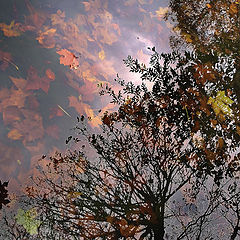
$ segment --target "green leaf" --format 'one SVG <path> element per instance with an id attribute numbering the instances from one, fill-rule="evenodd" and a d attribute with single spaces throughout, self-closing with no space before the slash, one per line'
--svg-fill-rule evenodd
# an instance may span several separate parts
<path id="1" fill-rule="evenodd" d="M 20 208 L 16 217 L 17 222 L 18 224 L 23 226 L 30 235 L 33 235 L 38 233 L 38 227 L 40 226 L 41 222 L 41 221 L 34 219 L 37 217 L 37 213 L 35 208 L 29 209 L 29 210 L 25 212 L 24 210 Z"/>

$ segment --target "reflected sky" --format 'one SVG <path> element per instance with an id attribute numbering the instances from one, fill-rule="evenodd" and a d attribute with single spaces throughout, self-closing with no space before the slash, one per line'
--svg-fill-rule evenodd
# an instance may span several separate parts
<path id="1" fill-rule="evenodd" d="M 137 82 L 140 80 L 134 75 L 130 74 L 123 64 L 123 59 L 130 55 L 147 64 L 151 54 L 148 48 L 155 46 L 158 52 L 169 52 L 169 36 L 171 29 L 171 24 L 163 21 L 162 17 L 167 9 L 168 1 L 162 0 L 91 0 L 87 1 L 71 0 L 43 0 L 39 1 L 23 0 L 0 1 L 0 117 L 0 178 L 3 182 L 10 179 L 9 189 L 17 189 L 19 185 L 24 184 L 27 177 L 34 173 L 34 167 L 41 156 L 53 153 L 57 150 L 61 151 L 66 149 L 65 139 L 71 134 L 71 128 L 75 126 L 77 116 L 82 114 L 92 118 L 90 128 L 99 128 L 102 113 L 106 110 L 111 111 L 113 107 L 106 98 L 99 96 L 97 84 L 102 83 L 113 85 L 117 72 L 123 78 Z M 99 109 L 103 110 L 100 114 Z"/>

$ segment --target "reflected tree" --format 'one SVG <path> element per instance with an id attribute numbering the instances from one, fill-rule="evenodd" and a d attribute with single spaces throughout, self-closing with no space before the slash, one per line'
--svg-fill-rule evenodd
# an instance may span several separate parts
<path id="1" fill-rule="evenodd" d="M 124 62 L 131 72 L 140 73 L 142 82 L 139 86 L 117 77 L 116 81 L 122 86 L 122 90 L 117 93 L 108 85 L 102 87 L 100 94 L 109 94 L 112 98 L 112 102 L 119 106 L 118 110 L 111 113 L 105 112 L 102 117 L 101 132 L 90 133 L 84 116 L 78 118 L 79 123 L 76 127 L 76 132 L 82 136 L 69 137 L 68 141 L 73 140 L 83 147 L 80 151 L 72 151 L 66 154 L 57 153 L 53 156 L 45 167 L 39 165 L 40 176 L 32 178 L 36 185 L 26 188 L 30 201 L 34 202 L 39 214 L 41 223 L 38 233 L 40 239 L 166 239 L 188 239 L 192 238 L 203 239 L 216 239 L 219 235 L 218 228 L 224 223 L 226 239 L 238 237 L 239 219 L 238 207 L 230 203 L 230 198 L 235 204 L 239 196 L 239 192 L 236 188 L 231 191 L 225 187 L 227 183 L 234 187 L 231 177 L 236 176 L 239 169 L 239 157 L 231 158 L 231 154 L 228 150 L 232 143 L 228 133 L 227 121 L 232 121 L 232 112 L 230 106 L 235 102 L 220 91 L 211 102 L 220 101 L 222 105 L 209 104 L 208 90 L 202 87 L 200 76 L 196 77 L 196 59 L 193 54 L 187 53 L 183 56 L 176 53 L 168 54 L 158 54 L 154 48 L 149 68 L 129 56 Z M 233 215 L 228 215 L 224 208 L 228 209 L 230 204 Z M 214 137 L 204 133 L 204 131 L 212 131 Z"/>

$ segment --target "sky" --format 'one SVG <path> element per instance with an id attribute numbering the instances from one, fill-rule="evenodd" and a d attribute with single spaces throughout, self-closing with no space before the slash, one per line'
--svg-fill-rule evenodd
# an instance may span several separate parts
<path id="1" fill-rule="evenodd" d="M 152 52 L 147 48 L 155 46 L 158 52 L 170 52 L 169 37 L 171 30 L 171 24 L 163 20 L 163 15 L 167 10 L 168 0 L 87 0 L 83 1 L 75 0 L 43 0 L 39 1 L 29 0 L 9 0 L 0 2 L 0 141 L 0 180 L 9 181 L 9 190 L 14 191 L 24 185 L 30 175 L 35 174 L 34 168 L 42 155 L 50 155 L 57 151 L 64 151 L 69 147 L 65 142 L 68 136 L 72 134 L 72 129 L 75 125 L 77 116 L 84 115 L 93 119 L 89 122 L 89 126 L 93 131 L 99 129 L 101 117 L 104 111 L 112 111 L 114 107 L 107 97 L 99 97 L 97 84 L 108 84 L 117 89 L 114 79 L 117 73 L 124 79 L 139 83 L 138 76 L 129 73 L 122 60 L 126 59 L 129 54 L 141 62 L 147 64 Z M 103 110 L 99 114 L 99 109 Z"/>

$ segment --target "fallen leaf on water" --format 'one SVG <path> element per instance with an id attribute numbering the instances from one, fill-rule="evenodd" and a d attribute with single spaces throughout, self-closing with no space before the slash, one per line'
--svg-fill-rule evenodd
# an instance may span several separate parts
<path id="1" fill-rule="evenodd" d="M 17 140 L 21 139 L 23 136 L 19 131 L 18 129 L 12 129 L 8 134 L 8 138 L 10 139 Z"/>
<path id="2" fill-rule="evenodd" d="M 211 104 L 214 111 L 217 116 L 220 115 L 221 112 L 226 115 L 232 116 L 233 115 L 232 110 L 228 105 L 229 105 L 235 102 L 229 98 L 230 97 L 225 96 L 225 91 L 219 91 L 215 99 L 211 97 L 209 99 L 207 103 L 207 104 Z"/>
<path id="3" fill-rule="evenodd" d="M 38 37 L 36 38 L 41 45 L 46 48 L 54 48 L 55 46 L 55 41 L 54 37 L 56 32 L 56 29 L 52 28 L 50 29 L 49 29 L 43 32 L 40 32 Z"/>
<path id="4" fill-rule="evenodd" d="M 62 56 L 60 56 L 60 64 L 62 64 L 70 67 L 70 69 L 77 69 L 79 65 L 79 63 L 76 56 L 72 53 L 66 49 L 61 49 L 63 50 L 57 51 L 57 53 Z"/>
<path id="5" fill-rule="evenodd" d="M 160 8 L 156 11 L 155 11 L 158 18 L 161 19 L 164 17 L 164 16 L 168 11 L 169 10 L 168 7 L 158 7 Z"/>
<path id="6" fill-rule="evenodd" d="M 15 23 L 14 19 L 10 24 L 11 25 L 8 25 L 4 23 L 0 23 L 0 30 L 2 30 L 4 35 L 4 36 L 11 37 L 16 37 L 21 35 L 21 31 L 19 29 L 19 24 L 15 24 Z"/>
<path id="7" fill-rule="evenodd" d="M 105 56 L 105 54 L 104 50 L 101 50 L 98 54 L 99 58 L 102 60 L 104 60 Z"/>
<path id="8" fill-rule="evenodd" d="M 46 76 L 50 79 L 55 80 L 55 75 L 52 71 L 51 69 L 47 69 L 46 72 Z"/>
<path id="9" fill-rule="evenodd" d="M 25 89 L 28 90 L 36 90 L 41 89 L 47 93 L 48 93 L 49 88 L 50 86 L 50 82 L 54 80 L 55 79 L 51 70 L 47 70 L 46 72 L 46 76 L 40 77 L 38 75 L 37 70 L 33 67 L 31 65 L 28 71 L 28 75 L 27 80 L 28 80 L 27 85 Z"/>
<path id="10" fill-rule="evenodd" d="M 9 77 L 14 84 L 17 88 L 23 90 L 25 87 L 27 83 L 27 81 L 25 79 L 21 78 L 16 78 L 9 76 Z"/>

